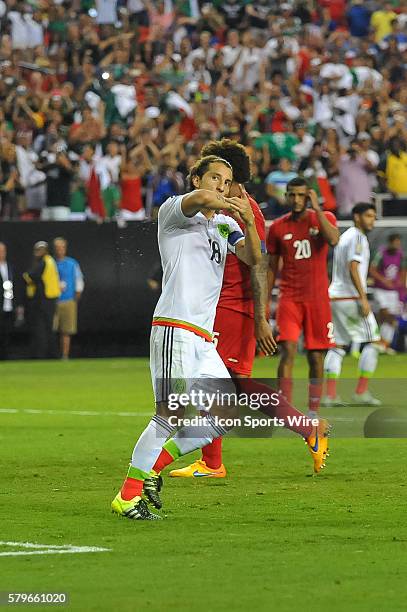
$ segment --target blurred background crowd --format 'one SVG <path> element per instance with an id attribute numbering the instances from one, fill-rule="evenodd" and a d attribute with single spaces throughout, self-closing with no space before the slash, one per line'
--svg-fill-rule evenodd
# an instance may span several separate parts
<path id="1" fill-rule="evenodd" d="M 26 0 L 0 0 L 0 216 L 2 220 L 154 219 L 159 206 L 170 195 L 184 191 L 187 170 L 208 140 L 225 136 L 236 139 L 248 147 L 253 161 L 252 179 L 247 188 L 259 202 L 267 219 L 284 213 L 283 196 L 288 180 L 302 173 L 317 190 L 325 208 L 346 219 L 356 201 L 368 201 L 374 192 L 390 194 L 386 197 L 402 202 L 397 214 L 407 213 L 407 99 L 406 74 L 407 52 L 407 1 L 380 2 L 373 0 L 307 0 L 275 1 L 215 0 L 209 3 L 199 0 Z"/>

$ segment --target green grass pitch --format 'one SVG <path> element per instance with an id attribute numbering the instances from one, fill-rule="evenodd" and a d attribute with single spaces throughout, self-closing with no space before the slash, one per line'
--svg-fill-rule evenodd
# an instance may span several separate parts
<path id="1" fill-rule="evenodd" d="M 272 439 L 227 439 L 224 444 L 224 456 L 229 475 L 225 480 L 183 481 L 166 479 L 163 494 L 166 519 L 160 522 L 132 522 L 110 514 L 110 503 L 123 480 L 133 445 L 153 409 L 147 359 L 114 359 L 61 362 L 20 362 L 0 363 L 0 571 L 0 592 L 69 592 L 69 610 L 156 611 L 192 612 L 264 610 L 293 611 L 394 611 L 406 609 L 407 530 L 406 507 L 406 439 L 364 439 L 359 435 L 368 410 L 360 409 L 329 411 L 339 434 L 331 440 L 331 454 L 326 472 L 312 478 L 310 457 L 304 443 L 294 435 L 275 434 Z M 407 356 L 381 357 L 375 391 L 384 390 L 386 405 L 406 405 Z M 1 553 L 29 550 L 3 542 L 27 542 L 50 545 L 93 546 L 107 548 L 109 552 L 7 556 Z M 257 360 L 255 374 L 260 377 L 275 376 L 277 360 Z M 355 377 L 356 361 L 346 357 L 344 375 Z M 295 370 L 298 378 L 307 376 L 305 360 L 300 356 Z M 304 409 L 304 400 L 297 391 L 297 405 Z M 38 611 L 53 607 L 34 606 Z"/>

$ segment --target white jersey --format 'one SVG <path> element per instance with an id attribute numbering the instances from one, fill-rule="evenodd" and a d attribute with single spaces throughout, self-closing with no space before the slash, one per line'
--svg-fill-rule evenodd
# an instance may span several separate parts
<path id="1" fill-rule="evenodd" d="M 352 260 L 360 263 L 358 270 L 362 286 L 366 292 L 367 286 L 367 280 L 370 257 L 370 250 L 367 238 L 357 227 L 351 227 L 343 233 L 340 237 L 338 245 L 334 248 L 334 255 L 332 275 L 332 281 L 329 288 L 329 294 L 330 298 L 360 297 L 352 281 L 350 274 L 349 265 Z"/>
<path id="2" fill-rule="evenodd" d="M 153 324 L 162 324 L 169 323 L 189 330 L 211 339 L 217 305 L 222 285 L 226 256 L 228 251 L 234 252 L 235 245 L 245 237 L 235 219 L 222 214 L 216 214 L 209 220 L 200 211 L 192 217 L 186 217 L 182 211 L 181 204 L 184 195 L 171 197 L 166 200 L 159 209 L 158 222 L 158 241 L 163 271 L 163 280 L 162 293 L 155 310 Z"/>

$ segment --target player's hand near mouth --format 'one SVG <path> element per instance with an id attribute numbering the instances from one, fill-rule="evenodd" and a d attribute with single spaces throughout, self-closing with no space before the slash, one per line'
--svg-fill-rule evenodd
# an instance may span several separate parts
<path id="1" fill-rule="evenodd" d="M 225 198 L 225 202 L 231 207 L 227 209 L 233 218 L 242 220 L 246 227 L 253 225 L 255 221 L 253 211 L 248 198 L 247 193 L 242 185 L 239 185 L 241 195 L 238 197 Z"/>

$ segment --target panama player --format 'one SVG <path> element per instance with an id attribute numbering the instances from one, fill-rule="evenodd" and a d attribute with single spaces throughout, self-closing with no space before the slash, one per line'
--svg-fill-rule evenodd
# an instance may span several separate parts
<path id="1" fill-rule="evenodd" d="M 313 416 L 318 412 L 322 393 L 324 354 L 334 343 L 333 326 L 328 291 L 328 276 L 327 265 L 328 245 L 334 246 L 338 243 L 339 235 L 334 214 L 321 210 L 316 192 L 309 188 L 305 179 L 298 177 L 291 180 L 287 186 L 286 199 L 291 211 L 273 222 L 270 227 L 267 239 L 267 248 L 269 255 L 269 289 L 273 288 L 277 274 L 280 258 L 282 261 L 280 291 L 276 320 L 279 333 L 278 339 L 282 352 L 278 370 L 280 389 L 287 399 L 291 402 L 292 388 L 292 373 L 299 337 L 303 330 L 309 368 L 309 415 Z"/>

